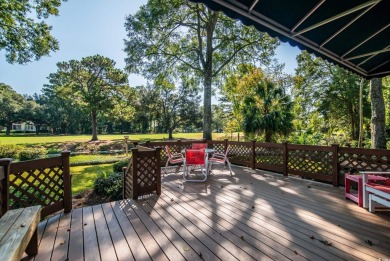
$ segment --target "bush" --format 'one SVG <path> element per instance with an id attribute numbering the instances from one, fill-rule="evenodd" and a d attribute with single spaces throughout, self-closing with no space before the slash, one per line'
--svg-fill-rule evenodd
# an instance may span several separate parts
<path id="1" fill-rule="evenodd" d="M 106 144 L 100 144 L 102 145 L 98 145 L 98 151 L 105 151 L 103 152 L 107 151 L 110 151 L 111 147 L 110 145 Z"/>
<path id="2" fill-rule="evenodd" d="M 127 167 L 129 163 L 129 159 L 124 159 L 126 160 L 121 160 L 117 162 L 113 165 L 113 171 L 118 173 L 120 172 L 121 174 L 123 170 L 123 167 Z"/>
<path id="3" fill-rule="evenodd" d="M 20 146 L 8 144 L 5 144 L 1 145 L 0 143 L 0 158 L 11 158 L 15 159 L 18 158 L 18 155 L 21 148 Z"/>
<path id="4" fill-rule="evenodd" d="M 101 177 L 97 178 L 94 183 L 94 192 L 98 195 L 111 198 L 111 199 L 116 200 L 122 199 L 123 195 L 123 174 L 121 173 L 114 173 L 108 176 L 104 173 Z"/>
<path id="5" fill-rule="evenodd" d="M 37 159 L 42 158 L 47 153 L 46 149 L 42 148 L 25 148 L 19 152 L 19 160 L 21 161 Z"/>

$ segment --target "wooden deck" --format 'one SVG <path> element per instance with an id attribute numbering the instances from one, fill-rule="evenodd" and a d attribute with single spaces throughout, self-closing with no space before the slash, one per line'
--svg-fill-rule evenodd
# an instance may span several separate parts
<path id="1" fill-rule="evenodd" d="M 76 209 L 67 215 L 58 215 L 40 223 L 39 229 L 40 241 L 39 253 L 34 260 L 206 260 L 377 260 L 390 259 L 390 212 L 384 211 L 373 214 L 359 207 L 351 201 L 344 199 L 343 188 L 334 188 L 330 186 L 249 169 L 232 166 L 235 174 L 232 178 L 224 168 L 214 170 L 205 183 L 183 183 L 180 174 L 169 174 L 163 178 L 162 195 L 150 197 L 136 201 L 126 200 Z"/>

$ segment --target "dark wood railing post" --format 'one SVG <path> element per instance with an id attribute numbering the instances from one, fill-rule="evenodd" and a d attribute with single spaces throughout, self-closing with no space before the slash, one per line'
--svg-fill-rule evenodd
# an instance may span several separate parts
<path id="1" fill-rule="evenodd" d="M 2 216 L 8 211 L 9 207 L 9 184 L 10 164 L 12 163 L 12 159 L 10 158 L 3 158 L 1 159 L 0 160 L 0 193 L 1 191 L 0 198 L 0 202 L 1 206 L 0 211 L 0 217 Z"/>
<path id="2" fill-rule="evenodd" d="M 288 143 L 286 142 L 281 143 L 283 144 L 283 164 L 282 162 L 283 166 L 283 176 L 288 176 Z"/>
<path id="3" fill-rule="evenodd" d="M 224 139 L 224 149 L 223 153 L 225 153 L 227 149 L 228 143 L 228 139 Z"/>
<path id="4" fill-rule="evenodd" d="M 65 151 L 61 153 L 63 169 L 63 176 L 64 196 L 64 212 L 67 213 L 71 212 L 72 208 L 72 188 L 71 184 L 70 163 L 70 158 L 69 160 L 70 155 L 70 151 Z"/>
<path id="5" fill-rule="evenodd" d="M 252 169 L 256 169 L 256 140 L 251 140 L 251 144 L 252 142 L 251 147 L 252 154 L 251 167 Z"/>
<path id="6" fill-rule="evenodd" d="M 178 147 L 178 151 L 176 151 L 176 153 L 180 153 L 183 149 L 182 141 L 180 139 L 178 140 L 177 141 Z"/>
<path id="7" fill-rule="evenodd" d="M 133 199 L 137 199 L 138 197 L 138 182 L 137 184 L 138 177 L 137 172 L 138 174 L 137 165 L 137 161 L 139 156 L 139 152 L 137 148 L 133 148 L 132 151 L 132 159 L 131 157 L 132 163 L 132 174 L 133 172 L 132 179 L 132 197 Z"/>
<path id="8" fill-rule="evenodd" d="M 338 187 L 339 183 L 338 178 L 339 169 L 338 160 L 338 155 L 339 145 L 337 144 L 332 144 L 332 148 L 333 154 L 332 162 L 333 178 L 333 185 L 334 187 Z"/>
<path id="9" fill-rule="evenodd" d="M 161 161 L 161 149 L 163 148 L 157 147 L 156 150 L 156 180 L 157 186 L 156 191 L 157 195 L 161 195 Z"/>
<path id="10" fill-rule="evenodd" d="M 122 194 L 122 198 L 125 199 L 125 195 L 126 181 L 126 177 L 127 167 L 122 167 L 123 179 L 123 185 Z"/>

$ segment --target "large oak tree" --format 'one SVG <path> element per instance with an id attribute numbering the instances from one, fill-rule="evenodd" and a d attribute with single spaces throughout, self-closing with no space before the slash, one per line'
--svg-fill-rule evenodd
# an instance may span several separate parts
<path id="1" fill-rule="evenodd" d="M 203 138 L 211 139 L 212 130 L 211 126 L 212 114 L 211 107 L 212 87 L 218 86 L 219 82 L 228 70 L 238 64 L 245 63 L 266 63 L 273 55 L 278 42 L 264 33 L 259 32 L 253 27 L 246 27 L 239 21 L 235 21 L 229 18 L 222 13 L 213 11 L 201 4 L 195 4 L 185 0 L 164 1 L 160 0 L 151 0 L 134 15 L 129 15 L 125 25 L 128 36 L 125 42 L 125 50 L 127 54 L 126 60 L 128 72 L 141 73 L 151 80 L 161 73 L 167 74 L 180 80 L 182 74 L 197 80 L 203 85 L 204 91 L 203 101 L 204 103 Z"/>
<path id="2" fill-rule="evenodd" d="M 48 77 L 50 84 L 45 87 L 50 88 L 59 96 L 63 99 L 67 100 L 70 104 L 74 103 L 81 107 L 90 115 L 92 124 L 92 140 L 97 140 L 97 117 L 98 113 L 103 113 L 114 109 L 116 105 L 123 103 L 117 101 L 124 100 L 125 96 L 130 93 L 128 90 L 128 75 L 121 70 L 115 68 L 115 62 L 108 58 L 98 55 L 83 58 L 81 61 L 73 60 L 66 62 L 57 63 L 57 73 L 53 73 Z"/>
<path id="3" fill-rule="evenodd" d="M 61 4 L 61 0 L 0 0 L 0 50 L 4 50 L 7 62 L 23 64 L 33 60 L 37 60 L 43 56 L 48 55 L 52 51 L 58 50 L 59 46 L 57 40 L 50 34 L 51 28 L 43 19 L 47 18 L 51 15 L 58 15 L 58 8 Z M 38 19 L 34 19 L 35 15 Z"/>

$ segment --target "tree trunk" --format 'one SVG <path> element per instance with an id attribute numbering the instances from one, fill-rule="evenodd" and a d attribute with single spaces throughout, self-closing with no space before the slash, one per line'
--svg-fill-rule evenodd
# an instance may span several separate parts
<path id="1" fill-rule="evenodd" d="M 265 142 L 271 142 L 272 140 L 272 132 L 270 131 L 266 131 L 265 134 Z"/>
<path id="2" fill-rule="evenodd" d="M 206 73 L 204 83 L 204 112 L 203 133 L 203 139 L 210 140 L 212 140 L 212 130 L 211 125 L 212 121 L 211 102 L 211 90 L 212 80 L 211 71 L 208 73 Z"/>
<path id="3" fill-rule="evenodd" d="M 92 137 L 91 141 L 95 141 L 98 140 L 97 133 L 97 115 L 96 111 L 92 111 L 91 113 L 92 125 Z"/>
<path id="4" fill-rule="evenodd" d="M 371 105 L 372 114 L 371 123 L 371 148 L 376 149 L 386 149 L 385 125 L 385 109 L 383 96 L 382 91 L 382 78 L 373 78 L 370 83 Z"/>
<path id="5" fill-rule="evenodd" d="M 10 132 L 12 128 L 12 123 L 8 123 L 6 127 L 6 135 L 9 136 L 10 134 Z"/>
<path id="6" fill-rule="evenodd" d="M 42 125 L 37 124 L 35 125 L 36 129 L 36 135 L 38 135 L 40 131 L 40 126 Z"/>
<path id="7" fill-rule="evenodd" d="M 172 136 L 173 130 L 174 129 L 169 128 L 168 131 L 169 136 L 168 139 L 171 140 L 173 139 L 173 134 Z"/>
<path id="8" fill-rule="evenodd" d="M 358 148 L 360 148 L 362 147 L 363 137 L 363 86 L 364 80 L 362 77 L 360 84 L 359 101 L 359 133 Z"/>

